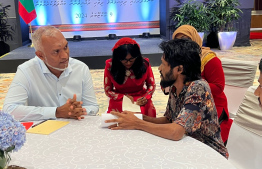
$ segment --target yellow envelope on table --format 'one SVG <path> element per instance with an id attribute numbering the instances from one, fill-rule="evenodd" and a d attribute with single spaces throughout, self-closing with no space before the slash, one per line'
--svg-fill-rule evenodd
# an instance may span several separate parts
<path id="1" fill-rule="evenodd" d="M 69 123 L 69 121 L 62 121 L 52 120 L 48 120 L 44 122 L 28 130 L 27 129 L 27 133 L 31 133 L 40 134 L 48 135 L 53 132 L 61 128 Z"/>

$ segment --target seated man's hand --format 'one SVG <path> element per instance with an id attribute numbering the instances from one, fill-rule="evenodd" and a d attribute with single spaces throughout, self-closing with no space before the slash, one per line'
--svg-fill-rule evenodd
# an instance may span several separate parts
<path id="1" fill-rule="evenodd" d="M 70 97 L 67 101 L 67 103 L 71 105 L 71 109 L 78 108 L 82 108 L 82 106 L 83 102 L 81 101 L 76 101 L 76 95 L 75 93 L 72 99 Z"/>
<path id="2" fill-rule="evenodd" d="M 106 120 L 105 123 L 117 123 L 117 124 L 109 126 L 109 128 L 114 130 L 125 129 L 137 129 L 136 126 L 136 125 L 139 121 L 139 120 L 134 114 L 136 113 L 128 111 L 121 112 L 123 113 L 112 111 L 110 113 L 118 117 L 118 119 L 116 119 Z"/>
<path id="3" fill-rule="evenodd" d="M 68 99 L 66 103 L 62 106 L 58 107 L 56 111 L 56 117 L 59 118 L 72 118 L 80 120 L 80 119 L 84 119 L 83 115 L 87 115 L 86 110 L 85 108 L 82 108 L 82 102 L 80 101 L 76 101 L 76 95 L 75 93 L 72 99 Z"/>
<path id="4" fill-rule="evenodd" d="M 71 118 L 78 119 L 78 120 L 83 119 L 84 119 L 83 115 L 87 115 L 86 109 L 84 108 L 75 108 L 68 113 L 70 119 Z"/>

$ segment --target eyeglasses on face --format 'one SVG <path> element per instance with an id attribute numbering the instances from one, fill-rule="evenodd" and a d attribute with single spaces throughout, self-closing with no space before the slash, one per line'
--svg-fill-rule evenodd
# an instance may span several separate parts
<path id="1" fill-rule="evenodd" d="M 120 60 L 122 63 L 126 63 L 131 62 L 131 63 L 135 61 L 136 57 L 135 58 L 131 57 L 133 58 Z"/>

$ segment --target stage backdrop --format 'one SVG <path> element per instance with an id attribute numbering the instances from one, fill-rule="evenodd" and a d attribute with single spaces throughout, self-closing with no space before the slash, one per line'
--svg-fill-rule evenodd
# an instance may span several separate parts
<path id="1" fill-rule="evenodd" d="M 108 34 L 116 34 L 117 36 L 140 35 L 144 32 L 149 32 L 152 34 L 160 34 L 159 21 L 159 0 L 34 0 L 35 10 L 36 8 L 37 18 L 31 23 L 34 31 L 38 26 L 45 25 L 53 25 L 57 27 L 62 31 L 66 38 L 71 38 L 75 35 L 80 35 L 83 37 L 101 37 L 108 36 Z"/>

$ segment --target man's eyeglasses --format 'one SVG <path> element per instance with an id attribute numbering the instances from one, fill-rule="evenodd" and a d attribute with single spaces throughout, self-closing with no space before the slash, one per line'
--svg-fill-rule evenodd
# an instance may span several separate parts
<path id="1" fill-rule="evenodd" d="M 131 57 L 133 58 L 120 60 L 122 63 L 126 63 L 131 62 L 131 63 L 135 61 L 136 57 L 135 58 Z"/>

